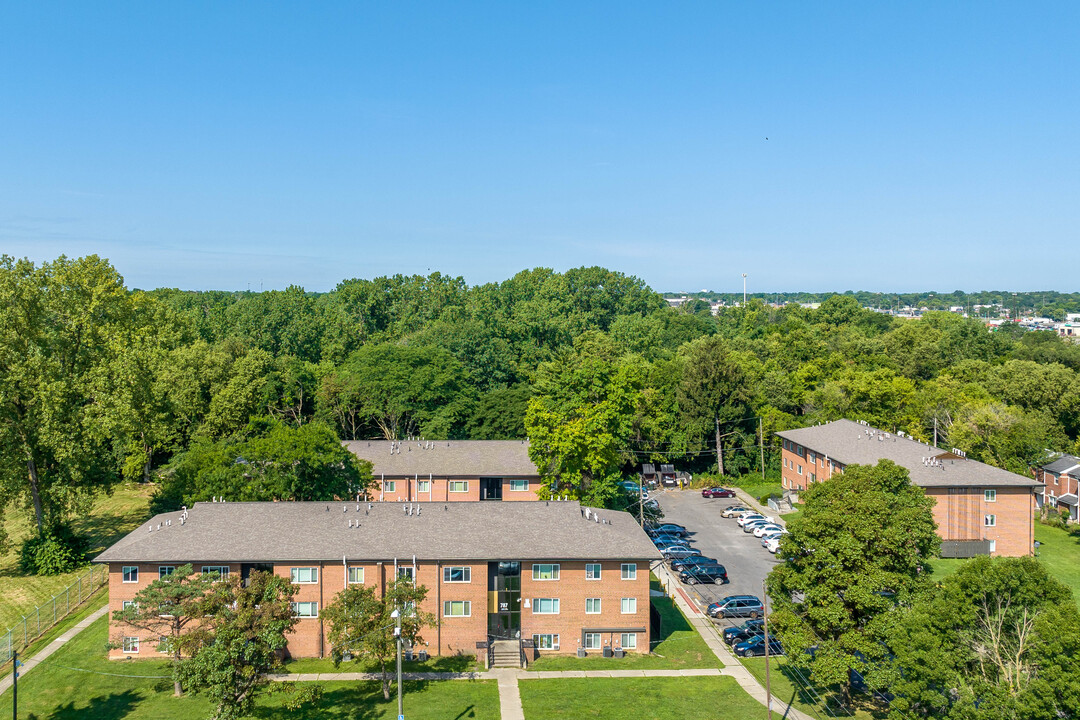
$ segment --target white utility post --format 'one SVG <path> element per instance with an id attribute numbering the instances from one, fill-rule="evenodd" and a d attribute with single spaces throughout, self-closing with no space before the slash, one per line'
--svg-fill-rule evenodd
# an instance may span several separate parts
<path id="1" fill-rule="evenodd" d="M 742 273 L 743 283 L 743 306 L 745 307 L 747 300 L 746 283 L 747 273 Z"/>
<path id="2" fill-rule="evenodd" d="M 392 612 L 391 617 L 396 620 L 396 624 L 394 634 L 396 638 L 397 656 L 396 664 L 397 668 L 397 694 L 398 716 L 400 720 L 404 717 L 403 710 L 402 687 L 402 648 L 401 625 L 401 616 L 400 607 Z"/>

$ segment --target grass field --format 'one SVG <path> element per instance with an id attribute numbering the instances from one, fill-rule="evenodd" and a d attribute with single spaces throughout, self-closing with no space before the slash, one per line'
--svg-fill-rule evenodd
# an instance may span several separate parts
<path id="1" fill-rule="evenodd" d="M 67 574 L 52 576 L 23 576 L 18 569 L 18 551 L 22 541 L 31 533 L 32 525 L 25 511 L 9 508 L 6 514 L 5 526 L 11 542 L 8 552 L 0 555 L 0 634 L 5 631 L 38 606 L 46 603 L 74 582 L 86 569 Z M 89 539 L 91 548 L 90 557 L 96 555 L 136 527 L 148 517 L 148 502 L 154 486 L 126 483 L 116 488 L 112 495 L 98 498 L 90 512 L 74 520 L 72 526 L 76 533 Z"/>
<path id="2" fill-rule="evenodd" d="M 186 720 L 205 717 L 210 707 L 206 699 L 196 696 L 173 699 L 168 662 L 156 660 L 136 661 L 109 661 L 104 654 L 107 635 L 106 618 L 101 618 L 19 682 L 19 716 L 69 720 L 92 718 L 96 720 Z M 497 720 L 499 713 L 497 684 L 487 681 L 445 681 L 441 682 L 408 682 L 404 684 L 406 717 L 427 720 L 444 719 Z M 293 712 L 281 707 L 281 696 L 270 695 L 260 700 L 255 717 L 269 720 L 331 718 L 374 720 L 396 717 L 396 698 L 384 702 L 377 682 L 323 682 L 324 696 L 318 706 L 306 712 Z M 9 716 L 12 700 L 10 691 L 0 699 L 0 715 Z"/>
<path id="3" fill-rule="evenodd" d="M 805 678 L 796 673 L 787 663 L 785 658 L 770 658 L 770 683 L 773 696 L 784 702 L 815 717 L 834 717 L 853 718 L 857 720 L 868 720 L 884 717 L 884 713 L 880 710 L 873 712 L 857 707 L 844 707 L 832 696 L 824 697 L 819 694 L 804 689 L 808 684 Z M 764 687 L 765 684 L 765 659 L 760 657 L 742 659 L 743 664 Z"/>
<path id="4" fill-rule="evenodd" d="M 648 669 L 723 668 L 722 663 L 708 647 L 698 633 L 689 623 L 669 597 L 653 597 L 651 601 L 661 615 L 661 635 L 651 654 L 628 653 L 623 659 L 605 658 L 598 652 L 592 652 L 585 658 L 557 656 L 540 657 L 530 666 L 531 670 L 555 671 L 570 670 Z M 650 580 L 652 589 L 660 590 L 661 586 L 655 576 Z"/>
<path id="5" fill-rule="evenodd" d="M 658 677 L 644 678 L 568 678 L 520 681 L 519 688 L 526 720 L 545 720 L 559 718 L 591 718 L 605 720 L 624 720 L 629 717 L 653 720 L 683 720 L 687 718 L 708 718 L 712 720 L 740 720 L 753 717 L 764 717 L 765 708 L 742 690 L 731 677 L 717 677 L 680 678 Z"/>

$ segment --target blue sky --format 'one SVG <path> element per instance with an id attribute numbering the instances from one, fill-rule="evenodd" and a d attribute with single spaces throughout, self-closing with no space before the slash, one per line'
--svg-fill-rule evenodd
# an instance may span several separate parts
<path id="1" fill-rule="evenodd" d="M 439 271 L 477 283 L 500 281 L 525 268 L 600 265 L 639 276 L 657 290 L 741 290 L 741 272 L 748 272 L 750 291 L 1055 289 L 1074 292 L 1080 255 L 1080 147 L 1076 136 L 1080 111 L 1080 3 L 952 2 L 802 2 L 606 3 L 266 3 L 5 3 L 0 6 L 0 252 L 39 260 L 94 253 L 110 258 L 131 287 L 330 289 L 343 278 Z"/>

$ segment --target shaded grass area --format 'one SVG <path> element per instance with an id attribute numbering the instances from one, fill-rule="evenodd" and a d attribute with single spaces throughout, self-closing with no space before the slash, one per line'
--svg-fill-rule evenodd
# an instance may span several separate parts
<path id="1" fill-rule="evenodd" d="M 670 598 L 666 597 L 652 597 L 652 603 L 661 616 L 661 633 L 650 654 L 638 652 L 628 653 L 623 659 L 603 658 L 601 651 L 590 651 L 589 657 L 543 656 L 532 663 L 529 669 L 540 671 L 583 670 L 716 668 L 724 667 L 722 663 L 708 647 L 705 642 Z M 661 586 L 656 576 L 651 576 L 650 587 L 654 590 L 662 590 Z"/>
<path id="2" fill-rule="evenodd" d="M 19 685 L 19 716 L 69 720 L 92 718 L 99 720 L 186 720 L 205 717 L 211 709 L 208 701 L 200 696 L 172 697 L 169 662 L 161 660 L 111 661 L 106 658 L 107 618 L 102 618 L 21 679 Z M 497 720 L 499 713 L 497 684 L 489 681 L 445 681 L 441 682 L 407 682 L 403 684 L 406 714 L 408 718 Z M 325 694 L 317 706 L 300 712 L 288 710 L 282 706 L 283 697 L 271 694 L 260 700 L 254 717 L 270 720 L 279 718 L 372 720 L 397 717 L 396 698 L 384 702 L 378 682 L 321 682 Z M 0 698 L 0 714 L 11 713 L 11 691 Z M 94 671 L 80 672 L 71 668 Z"/>
<path id="3" fill-rule="evenodd" d="M 80 621 L 104 605 L 108 600 L 107 586 L 103 586 L 86 600 L 84 604 L 54 626 L 23 650 L 19 652 L 20 658 L 24 659 L 32 656 Z M 0 680 L 11 672 L 11 665 L 10 661 L 0 666 Z"/>
<path id="4" fill-rule="evenodd" d="M 742 690 L 731 677 L 718 676 L 677 678 L 662 677 L 642 678 L 567 678 L 520 681 L 519 688 L 526 720 L 548 720 L 554 718 L 597 718 L 605 720 L 624 720 L 629 717 L 657 720 L 683 720 L 687 718 L 709 718 L 713 720 L 741 720 L 752 717 L 764 717 L 765 708 Z"/>
<path id="5" fill-rule="evenodd" d="M 315 658 L 301 658 L 287 661 L 284 672 L 291 673 L 380 672 L 381 668 L 376 662 L 366 659 L 344 662 L 335 668 L 332 660 Z M 462 672 L 483 671 L 485 668 L 477 662 L 476 656 L 472 655 L 431 657 L 423 663 L 416 661 L 402 663 L 403 672 Z M 396 672 L 396 661 L 387 664 L 391 672 Z"/>
<path id="6" fill-rule="evenodd" d="M 869 708 L 869 706 L 842 705 L 837 692 L 814 687 L 809 682 L 808 673 L 794 669 L 784 657 L 770 659 L 770 684 L 773 697 L 814 717 L 826 718 L 831 717 L 854 718 L 858 720 L 880 720 L 887 715 L 881 708 Z M 763 657 L 741 659 L 742 663 L 761 684 L 765 687 L 765 661 Z"/>
<path id="7" fill-rule="evenodd" d="M 8 508 L 5 517 L 5 526 L 11 542 L 7 552 L 0 555 L 0 633 L 4 633 L 37 607 L 49 602 L 53 597 L 62 592 L 86 572 L 85 568 L 66 574 L 51 576 L 25 576 L 18 570 L 18 554 L 22 541 L 31 535 L 34 529 L 29 515 L 22 509 Z M 111 495 L 98 498 L 89 512 L 73 520 L 72 527 L 76 534 L 88 539 L 90 547 L 89 558 L 93 557 L 135 528 L 149 516 L 149 499 L 155 486 L 130 483 L 124 483 L 116 488 Z"/>

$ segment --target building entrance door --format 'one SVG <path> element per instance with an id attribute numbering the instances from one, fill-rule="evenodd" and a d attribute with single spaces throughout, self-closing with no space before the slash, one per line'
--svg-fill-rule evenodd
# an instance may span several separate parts
<path id="1" fill-rule="evenodd" d="M 515 639 L 520 636 L 521 622 L 520 573 L 520 561 L 489 562 L 489 593 L 489 636 L 498 639 Z"/>
<path id="2" fill-rule="evenodd" d="M 502 478 L 480 478 L 480 500 L 502 500 Z"/>

